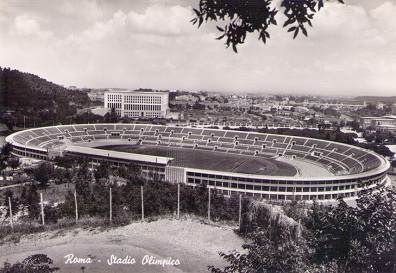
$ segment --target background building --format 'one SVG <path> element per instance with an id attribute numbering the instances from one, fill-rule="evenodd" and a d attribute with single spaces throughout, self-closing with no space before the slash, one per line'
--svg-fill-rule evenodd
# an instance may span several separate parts
<path id="1" fill-rule="evenodd" d="M 114 109 L 117 115 L 122 117 L 126 116 L 135 118 L 142 117 L 156 118 L 165 117 L 169 111 L 169 93 L 165 92 L 150 92 L 128 91 L 118 91 L 114 92 L 104 92 L 104 108 L 110 109 Z"/>

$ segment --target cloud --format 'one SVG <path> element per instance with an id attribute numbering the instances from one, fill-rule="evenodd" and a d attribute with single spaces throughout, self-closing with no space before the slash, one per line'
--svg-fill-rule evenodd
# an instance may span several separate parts
<path id="1" fill-rule="evenodd" d="M 129 12 L 128 15 L 129 22 L 130 22 L 132 31 L 148 33 L 152 33 L 162 35 L 187 35 L 191 34 L 191 30 L 192 28 L 189 22 L 192 18 L 192 12 L 190 7 L 183 7 L 179 5 L 175 5 L 170 7 L 165 6 L 161 4 L 154 4 L 153 6 L 149 6 L 143 13 L 138 13 L 134 11 Z"/>
<path id="2" fill-rule="evenodd" d="M 120 87 L 135 88 L 144 87 L 160 89 L 257 91 L 302 91 L 324 93 L 328 91 L 367 90 L 377 85 L 380 91 L 395 85 L 396 57 L 394 53 L 396 16 L 396 5 L 389 0 L 369 8 L 362 4 L 344 5 L 329 1 L 313 20 L 313 28 L 308 29 L 309 38 L 301 35 L 294 40 L 292 34 L 282 27 L 283 14 L 279 14 L 278 26 L 271 27 L 271 39 L 265 45 L 258 40 L 258 33 L 248 36 L 245 43 L 238 48 L 239 54 L 233 53 L 232 49 L 224 49 L 224 41 L 215 40 L 219 33 L 215 27 L 223 22 L 204 24 L 199 28 L 189 22 L 195 16 L 190 5 L 198 6 L 195 0 L 159 0 L 141 1 L 121 0 L 113 1 L 91 0 L 40 0 L 41 6 L 3 8 L 5 1 L 0 1 L 0 54 L 1 66 L 9 66 L 36 74 L 60 84 L 90 87 Z"/>
<path id="3" fill-rule="evenodd" d="M 114 14 L 112 18 L 105 23 L 100 22 L 96 22 L 93 27 L 91 27 L 82 33 L 84 34 L 82 35 L 89 39 L 98 39 L 109 38 L 109 36 L 116 36 L 121 29 L 122 32 L 122 30 L 126 25 L 126 20 L 127 16 L 121 11 L 119 11 Z"/>
<path id="4" fill-rule="evenodd" d="M 40 39 L 47 39 L 51 38 L 54 34 L 50 31 L 47 31 L 41 30 L 40 25 L 37 20 L 27 15 L 20 15 L 15 18 L 11 26 L 10 31 L 10 35 L 15 36 L 25 36 L 36 37 Z"/>

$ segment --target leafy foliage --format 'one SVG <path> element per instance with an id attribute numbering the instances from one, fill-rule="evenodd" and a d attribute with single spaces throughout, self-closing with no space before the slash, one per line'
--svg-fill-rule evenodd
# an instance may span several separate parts
<path id="1" fill-rule="evenodd" d="M 53 260 L 48 257 L 47 255 L 43 254 L 35 254 L 28 257 L 21 262 L 18 262 L 12 265 L 6 262 L 3 268 L 0 269 L 0 273 L 16 273 L 14 272 L 23 273 L 48 273 L 57 271 L 60 269 L 57 267 L 51 267 Z"/>
<path id="2" fill-rule="evenodd" d="M 356 273 L 360 272 L 367 273 L 376 272 L 380 273 L 393 272 L 396 265 L 396 187 L 388 187 L 375 192 L 368 192 L 360 197 L 356 202 L 356 206 L 350 206 L 343 200 L 339 198 L 337 206 L 327 206 L 315 204 L 308 206 L 296 203 L 284 204 L 286 212 L 290 215 L 302 220 L 303 230 L 297 237 L 291 228 L 292 222 L 288 225 L 274 225 L 270 217 L 260 217 L 262 220 L 261 227 L 252 230 L 249 234 L 250 242 L 242 246 L 246 250 L 242 253 L 234 251 L 228 254 L 219 253 L 229 264 L 223 269 L 210 266 L 211 272 L 216 273 L 247 272 L 277 272 Z M 257 217 L 262 213 L 256 211 L 252 213 Z M 291 208 L 297 205 L 298 209 Z M 302 208 L 307 213 L 302 213 Z"/>
<path id="3" fill-rule="evenodd" d="M 236 251 L 234 251 L 228 254 L 220 253 L 220 256 L 230 263 L 224 270 L 210 266 L 209 269 L 214 273 L 227 273 L 238 272 L 242 273 L 277 272 L 288 272 L 292 273 L 305 272 L 309 268 L 308 264 L 308 247 L 304 239 L 300 238 L 295 239 L 291 239 L 290 235 L 284 230 L 279 230 L 279 236 L 273 237 L 270 229 L 262 230 L 260 229 L 250 234 L 251 243 L 247 243 L 242 246 L 247 252 L 242 254 Z"/>
<path id="4" fill-rule="evenodd" d="M 199 9 L 194 9 L 196 17 L 190 21 L 194 24 L 198 24 L 199 28 L 204 22 L 221 20 L 227 22 L 224 27 L 217 26 L 217 30 L 222 34 L 216 39 L 220 40 L 225 38 L 227 47 L 231 46 L 237 54 L 237 45 L 243 44 L 246 38 L 247 34 L 255 32 L 259 33 L 259 39 L 265 44 L 270 37 L 268 28 L 272 25 L 278 25 L 275 17 L 280 10 L 283 10 L 283 14 L 286 19 L 282 27 L 288 27 L 287 31 L 293 33 L 294 40 L 300 32 L 307 36 L 309 35 L 306 29 L 307 24 L 312 27 L 312 20 L 316 12 L 320 10 L 324 5 L 324 0 L 281 0 L 280 8 L 273 5 L 274 0 L 200 0 L 199 5 Z M 342 0 L 337 1 L 343 4 Z"/>
<path id="5" fill-rule="evenodd" d="M 55 124 L 59 122 L 69 122 L 68 118 L 76 113 L 77 107 L 86 106 L 91 102 L 87 94 L 76 90 L 69 90 L 61 86 L 45 80 L 35 75 L 14 70 L 0 67 L 0 83 L 1 81 L 0 92 L 1 104 L 6 110 L 15 111 L 11 114 L 4 114 L 1 116 L 2 122 L 7 124 L 10 129 L 15 125 L 21 126 L 26 125 L 30 126 L 49 125 Z"/>
<path id="6" fill-rule="evenodd" d="M 52 164 L 48 162 L 44 161 L 43 160 L 33 171 L 34 179 L 40 183 L 40 187 L 46 187 L 51 178 L 53 178 L 54 170 L 54 168 Z"/>
<path id="7" fill-rule="evenodd" d="M 394 154 L 387 146 L 383 145 L 378 145 L 374 143 L 361 143 L 357 145 L 359 146 L 359 147 L 371 150 L 385 157 L 393 157 Z"/>

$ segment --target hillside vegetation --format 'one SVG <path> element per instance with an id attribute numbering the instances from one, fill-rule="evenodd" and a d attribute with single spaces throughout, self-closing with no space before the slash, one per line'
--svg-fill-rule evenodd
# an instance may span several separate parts
<path id="1" fill-rule="evenodd" d="M 0 88 L 1 122 L 7 124 L 8 127 L 19 126 L 37 126 L 50 125 L 65 122 L 73 115 L 77 113 L 77 109 L 89 105 L 90 99 L 86 93 L 75 90 L 70 90 L 61 86 L 48 81 L 32 74 L 22 72 L 8 68 L 0 68 Z"/>

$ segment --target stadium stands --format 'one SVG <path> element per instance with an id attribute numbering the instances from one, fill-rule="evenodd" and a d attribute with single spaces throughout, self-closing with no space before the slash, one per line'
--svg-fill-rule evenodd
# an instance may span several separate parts
<path id="1" fill-rule="evenodd" d="M 369 179 L 375 179 L 380 173 L 382 178 L 376 178 L 376 182 L 385 180 L 383 174 L 389 163 L 379 156 L 371 152 L 353 146 L 322 140 L 311 139 L 300 137 L 256 133 L 252 132 L 233 131 L 210 129 L 192 128 L 173 126 L 138 124 L 78 124 L 74 125 L 63 125 L 31 129 L 15 133 L 7 137 L 6 141 L 13 144 L 15 154 L 19 156 L 30 156 L 36 158 L 44 158 L 45 154 L 52 149 L 56 150 L 71 143 L 75 144 L 88 142 L 92 143 L 107 141 L 131 142 L 136 143 L 141 139 L 140 143 L 144 144 L 167 147 L 171 146 L 177 149 L 185 148 L 198 150 L 249 156 L 261 158 L 286 158 L 300 160 L 305 163 L 297 163 L 304 167 L 310 162 L 316 166 L 321 166 L 332 173 L 335 177 L 339 177 L 346 181 L 349 175 L 356 175 L 363 177 L 370 174 Z M 276 198 L 282 198 L 288 194 L 283 193 Z M 307 200 L 313 200 L 310 196 L 303 196 Z M 330 198 L 328 195 L 326 199 L 332 198 L 338 194 L 332 194 Z M 348 192 L 351 197 L 355 195 L 352 191 Z M 301 188 L 303 194 L 305 189 Z"/>

